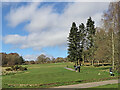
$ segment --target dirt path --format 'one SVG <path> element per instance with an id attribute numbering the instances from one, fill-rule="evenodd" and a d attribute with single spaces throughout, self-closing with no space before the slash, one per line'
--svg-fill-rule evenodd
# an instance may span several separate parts
<path id="1" fill-rule="evenodd" d="M 110 84 L 114 84 L 118 83 L 118 80 L 107 80 L 107 81 L 93 82 L 80 84 L 71 85 L 63 86 L 53 87 L 56 88 L 87 88 L 94 87 L 102 85 Z"/>
<path id="2" fill-rule="evenodd" d="M 75 71 L 75 70 L 71 68 L 63 67 L 68 70 Z"/>

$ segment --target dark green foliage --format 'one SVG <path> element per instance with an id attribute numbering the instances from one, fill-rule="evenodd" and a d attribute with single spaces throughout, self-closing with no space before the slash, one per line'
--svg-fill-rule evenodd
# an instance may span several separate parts
<path id="1" fill-rule="evenodd" d="M 19 64 L 20 65 L 24 63 L 25 62 L 22 56 L 20 56 L 19 61 L 18 65 Z"/>
<path id="2" fill-rule="evenodd" d="M 95 31 L 94 21 L 92 21 L 91 16 L 87 21 L 86 28 L 85 26 L 82 22 L 79 26 L 79 29 L 77 29 L 77 27 L 75 23 L 76 22 L 73 22 L 72 27 L 71 27 L 68 39 L 68 52 L 69 56 L 68 54 L 69 61 L 73 61 L 78 62 L 78 60 L 80 61 L 79 64 L 85 59 L 87 58 L 85 57 L 91 57 L 91 59 L 94 59 L 95 43 L 95 33 L 96 29 Z"/>
<path id="3" fill-rule="evenodd" d="M 86 27 L 87 27 L 86 31 L 87 29 L 87 48 L 89 51 L 88 55 L 89 53 L 89 57 L 91 57 L 91 59 L 95 59 L 94 58 L 95 44 L 95 32 L 96 32 L 95 28 L 94 21 L 92 21 L 91 16 L 87 21 Z"/>
<path id="4" fill-rule="evenodd" d="M 79 34 L 78 39 L 78 59 L 81 61 L 83 61 L 83 56 L 84 52 L 82 51 L 84 51 L 85 43 L 85 38 L 86 34 L 85 31 L 85 27 L 83 23 L 81 23 L 81 25 L 79 27 L 78 36 Z"/>
<path id="5" fill-rule="evenodd" d="M 75 22 L 73 22 L 72 25 L 69 35 L 68 40 L 68 55 L 69 53 L 68 57 L 70 61 L 77 61 L 78 59 L 78 55 L 77 51 L 78 47 L 77 49 L 78 45 L 78 30 L 76 26 Z"/>

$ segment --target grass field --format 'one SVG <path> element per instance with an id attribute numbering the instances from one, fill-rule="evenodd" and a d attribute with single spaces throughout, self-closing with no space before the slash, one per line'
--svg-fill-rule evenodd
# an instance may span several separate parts
<path id="1" fill-rule="evenodd" d="M 68 65 L 68 67 L 73 68 L 74 68 L 72 63 L 56 63 L 51 64 L 41 64 L 27 65 L 23 65 L 28 67 L 28 69 L 27 71 L 19 72 L 15 74 L 7 75 L 2 76 L 2 87 L 5 88 L 43 88 L 64 85 L 80 83 L 89 82 L 89 80 L 91 81 L 98 80 L 99 82 L 100 78 L 102 80 L 104 78 L 108 78 L 110 77 L 109 72 L 109 68 L 111 68 L 107 66 L 101 67 L 95 67 L 97 68 L 90 66 L 81 66 L 81 71 L 80 73 L 78 72 L 71 71 L 64 68 L 65 67 Z M 118 76 L 116 72 L 115 75 L 116 76 Z M 100 73 L 100 75 L 97 74 Z"/>

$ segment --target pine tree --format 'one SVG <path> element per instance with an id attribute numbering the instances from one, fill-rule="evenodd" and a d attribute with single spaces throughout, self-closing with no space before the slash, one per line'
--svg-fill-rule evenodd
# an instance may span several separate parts
<path id="1" fill-rule="evenodd" d="M 70 61 L 74 61 L 77 62 L 77 66 L 78 64 L 78 60 L 80 65 L 81 65 L 82 60 L 83 62 L 83 57 L 85 53 L 83 52 L 85 51 L 89 51 L 89 53 L 87 52 L 88 53 L 90 57 L 94 58 L 94 54 L 95 48 L 94 49 L 95 45 L 94 43 L 95 39 L 95 30 L 94 21 L 92 21 L 91 17 L 90 17 L 87 22 L 87 27 L 86 29 L 83 23 L 80 24 L 79 29 L 79 31 L 77 28 L 75 22 L 73 22 L 72 27 L 71 27 L 68 39 L 69 44 L 68 42 L 68 55 L 69 53 L 68 57 Z M 85 49 L 87 48 L 88 50 Z M 93 63 L 92 64 L 93 66 Z"/>
<path id="2" fill-rule="evenodd" d="M 85 27 L 83 23 L 82 22 L 79 26 L 78 37 L 78 54 L 79 64 L 80 62 L 80 65 L 83 60 L 83 55 L 84 51 L 83 53 L 84 49 L 85 37 L 86 36 L 85 31 Z"/>
<path id="3" fill-rule="evenodd" d="M 95 29 L 94 20 L 93 22 L 91 16 L 87 21 L 87 26 L 86 24 L 87 30 L 86 28 L 87 32 L 87 48 L 89 51 L 89 56 L 92 61 L 92 66 L 93 64 L 94 56 L 95 46 L 94 41 L 95 43 Z"/>
<path id="4" fill-rule="evenodd" d="M 78 30 L 76 26 L 75 22 L 73 22 L 72 25 L 69 35 L 68 40 L 68 55 L 69 53 L 68 57 L 70 61 L 74 61 L 77 62 L 78 65 L 77 59 L 78 61 L 78 56 L 77 52 L 78 42 L 77 44 L 78 40 L 77 37 L 78 39 L 78 32 L 77 34 Z"/>

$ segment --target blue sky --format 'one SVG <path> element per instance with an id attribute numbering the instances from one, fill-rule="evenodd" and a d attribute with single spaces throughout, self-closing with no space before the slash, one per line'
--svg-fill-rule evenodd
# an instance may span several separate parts
<path id="1" fill-rule="evenodd" d="M 67 55 L 67 37 L 72 23 L 74 20 L 78 26 L 81 23 L 85 23 L 89 16 L 91 16 L 95 22 L 96 27 L 101 25 L 100 20 L 103 13 L 107 8 L 109 3 L 91 3 L 85 2 L 87 3 L 78 2 L 74 3 L 62 2 L 47 2 L 33 3 L 35 2 L 30 3 L 24 2 L 13 3 L 8 2 L 10 3 L 3 3 L 2 10 L 2 52 L 10 53 L 13 52 L 19 53 L 21 55 L 27 60 L 35 60 L 38 55 L 43 54 L 44 54 L 50 57 L 66 57 Z"/>

